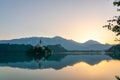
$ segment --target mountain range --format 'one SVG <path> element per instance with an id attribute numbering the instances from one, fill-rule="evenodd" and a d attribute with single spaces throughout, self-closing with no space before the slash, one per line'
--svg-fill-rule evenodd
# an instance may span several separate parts
<path id="1" fill-rule="evenodd" d="M 65 49 L 70 50 L 105 50 L 109 49 L 112 45 L 107 44 L 103 44 L 97 41 L 91 40 L 89 40 L 84 43 L 80 43 L 73 40 L 66 39 L 62 37 L 58 36 L 56 36 L 52 38 L 42 37 L 36 37 L 22 38 L 18 39 L 6 40 L 0 40 L 0 44 L 6 43 L 5 44 L 7 43 L 12 44 L 30 44 L 34 46 L 34 45 L 38 44 L 41 39 L 42 43 L 40 44 L 45 45 L 52 45 L 61 44 Z"/>

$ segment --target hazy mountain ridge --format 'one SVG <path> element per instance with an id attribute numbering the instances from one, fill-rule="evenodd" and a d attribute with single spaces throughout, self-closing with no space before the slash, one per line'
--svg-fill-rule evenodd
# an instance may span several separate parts
<path id="1" fill-rule="evenodd" d="M 42 45 L 53 45 L 60 44 L 65 48 L 68 50 L 105 50 L 110 48 L 112 46 L 108 44 L 102 44 L 96 41 L 92 40 L 87 41 L 84 43 L 80 43 L 73 40 L 66 39 L 58 36 L 57 36 L 52 38 L 42 37 L 36 37 L 22 38 L 18 39 L 6 40 L 0 40 L 0 43 L 4 43 L 15 44 L 28 44 L 35 45 L 39 42 L 40 38 L 42 41 Z"/>
<path id="2" fill-rule="evenodd" d="M 84 41 L 83 46 L 87 46 L 95 44 L 102 44 L 100 42 L 92 40 L 89 40 L 85 42 Z"/>

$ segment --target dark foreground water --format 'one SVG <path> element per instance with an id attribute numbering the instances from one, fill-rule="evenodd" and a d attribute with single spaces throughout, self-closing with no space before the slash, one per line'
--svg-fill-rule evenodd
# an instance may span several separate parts
<path id="1" fill-rule="evenodd" d="M 11 58 L 7 60 L 5 57 L 5 59 L 3 58 L 0 59 L 0 80 L 117 80 L 115 79 L 115 75 L 116 75 L 120 76 L 120 60 L 114 59 L 112 59 L 112 57 L 105 55 L 96 55 L 98 54 L 90 55 L 91 54 L 83 55 L 73 55 L 74 53 L 69 55 L 67 54 L 58 54 L 50 56 L 47 60 L 41 59 L 31 59 L 19 58 L 14 58 L 14 60 L 11 59 Z"/>

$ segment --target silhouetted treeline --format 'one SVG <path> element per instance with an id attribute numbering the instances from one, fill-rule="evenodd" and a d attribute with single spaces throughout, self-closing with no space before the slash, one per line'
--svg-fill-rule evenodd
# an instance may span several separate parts
<path id="1" fill-rule="evenodd" d="M 19 61 L 19 62 L 27 60 L 25 61 L 29 61 L 33 59 L 32 55 L 31 57 L 27 55 L 26 54 L 27 51 L 32 48 L 33 50 L 33 46 L 31 45 L 17 44 L 0 44 L 0 64 L 2 61 L 2 63 L 6 62 L 4 63 L 11 62 L 15 62 Z M 60 45 L 49 45 L 48 47 L 50 48 L 52 52 L 63 52 L 68 51 Z"/>
<path id="2" fill-rule="evenodd" d="M 107 51 L 111 52 L 115 52 L 116 53 L 120 52 L 120 44 L 118 45 L 113 46 Z"/>
<path id="3" fill-rule="evenodd" d="M 108 50 L 106 51 L 108 52 L 112 52 L 107 54 L 112 57 L 114 59 L 119 59 L 120 61 L 120 44 L 118 45 L 113 46 Z"/>
<path id="4" fill-rule="evenodd" d="M 10 62 L 8 61 L 13 62 L 15 62 L 19 60 L 19 61 L 30 60 L 26 55 L 26 51 L 33 46 L 29 45 L 25 45 L 11 44 L 0 44 L 0 62 Z"/>
<path id="5" fill-rule="evenodd" d="M 23 45 L 18 44 L 20 45 L 16 44 L 0 44 L 0 53 L 11 52 L 24 52 L 33 46 L 30 45 L 26 45 L 22 44 Z"/>
<path id="6" fill-rule="evenodd" d="M 11 52 L 24 52 L 33 47 L 32 45 L 16 44 L 0 44 L 0 53 Z M 67 50 L 59 44 L 57 45 L 50 45 L 46 46 L 48 47 L 54 52 L 66 52 Z"/>

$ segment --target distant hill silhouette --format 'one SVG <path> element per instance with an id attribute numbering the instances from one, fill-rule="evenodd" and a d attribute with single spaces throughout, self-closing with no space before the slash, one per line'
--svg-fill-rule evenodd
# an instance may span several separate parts
<path id="1" fill-rule="evenodd" d="M 51 49 L 53 53 L 54 52 L 67 52 L 67 50 L 59 44 L 55 45 L 48 45 L 47 47 Z"/>
<path id="2" fill-rule="evenodd" d="M 52 45 L 61 44 L 65 49 L 70 50 L 106 50 L 110 48 L 112 46 L 108 44 L 102 44 L 96 41 L 92 40 L 90 40 L 84 43 L 80 43 L 73 40 L 66 39 L 58 36 L 56 36 L 52 38 L 42 37 L 36 37 L 22 38 L 18 39 L 6 40 L 0 40 L 0 43 L 4 43 L 15 44 L 28 44 L 35 45 L 39 42 L 40 38 L 42 41 L 42 45 Z"/>
<path id="3" fill-rule="evenodd" d="M 93 40 L 89 40 L 87 41 L 82 45 L 85 46 L 89 46 L 95 44 L 101 44 L 101 43 Z"/>

